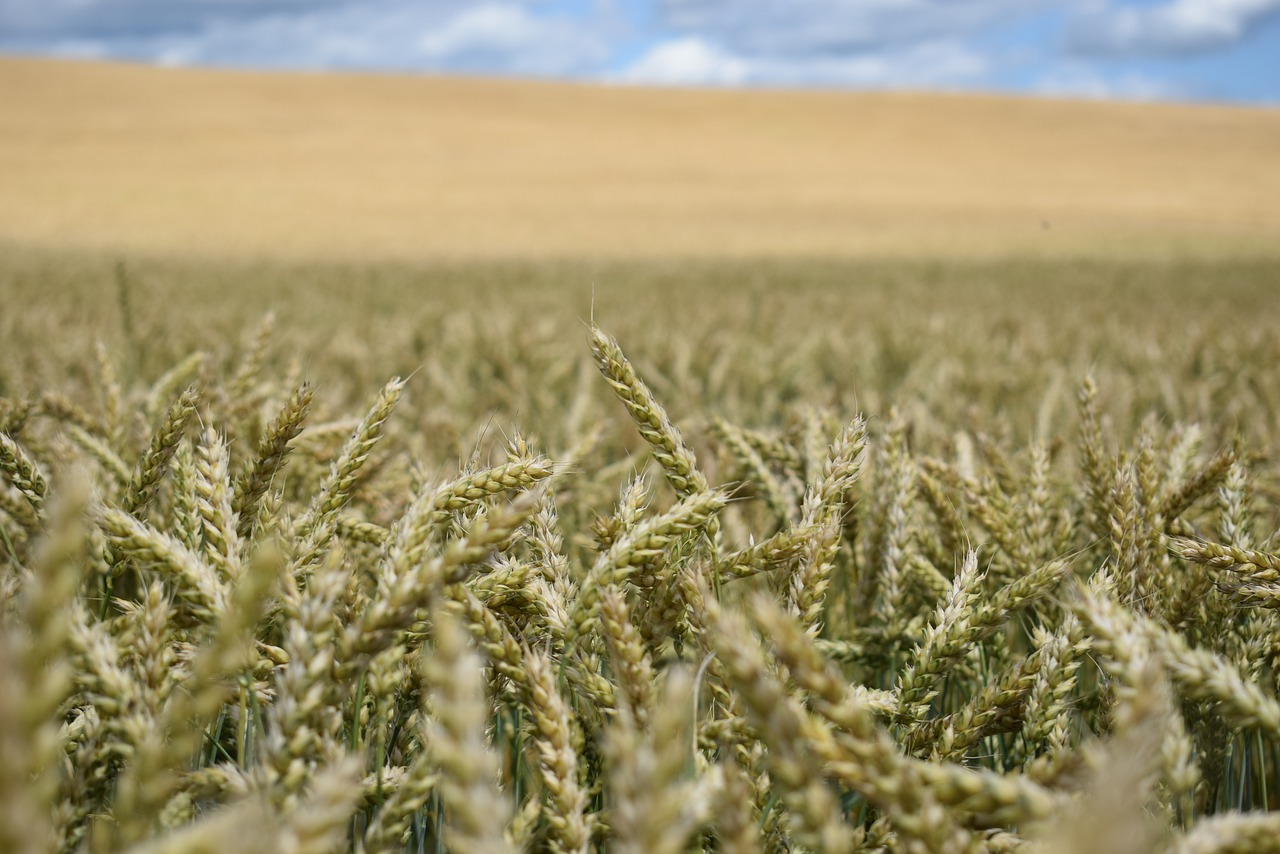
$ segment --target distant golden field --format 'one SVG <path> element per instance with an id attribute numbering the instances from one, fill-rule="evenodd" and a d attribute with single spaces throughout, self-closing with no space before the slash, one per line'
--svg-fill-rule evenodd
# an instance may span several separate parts
<path id="1" fill-rule="evenodd" d="M 194 254 L 342 258 L 799 255 L 1032 255 L 1275 254 L 1280 243 L 1280 110 L 1231 107 L 1070 102 L 970 95 L 693 91 L 471 79 L 171 70 L 104 64 L 5 59 L 0 60 L 0 239 L 25 243 Z"/>

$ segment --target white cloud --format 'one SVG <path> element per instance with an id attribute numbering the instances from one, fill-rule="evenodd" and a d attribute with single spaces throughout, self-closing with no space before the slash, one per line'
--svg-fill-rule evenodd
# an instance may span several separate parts
<path id="1" fill-rule="evenodd" d="M 900 48 L 880 51 L 866 51 L 847 56 L 818 55 L 807 57 L 752 55 L 730 52 L 702 38 L 688 37 L 659 43 L 620 74 L 620 79 L 629 82 L 668 85 L 723 85 L 756 84 L 783 86 L 827 86 L 925 88 L 955 88 L 980 82 L 991 70 L 985 58 L 961 42 L 949 40 L 924 42 Z"/>
<path id="2" fill-rule="evenodd" d="M 747 82 L 750 70 L 747 61 L 723 51 L 700 37 L 691 36 L 662 42 L 652 48 L 621 73 L 620 79 L 629 82 L 658 85 L 735 85 Z"/>
<path id="3" fill-rule="evenodd" d="M 1068 48 L 1080 53 L 1104 55 L 1136 55 L 1192 53 L 1226 47 L 1243 39 L 1269 18 L 1280 14 L 1280 0 L 1172 0 L 1161 5 L 1138 7 L 1099 6 L 1077 14 L 1070 27 L 1067 39 Z"/>
<path id="4" fill-rule="evenodd" d="M 582 22 L 562 17 L 538 16 L 520 5 L 489 3 L 466 10 L 423 35 L 418 44 L 424 59 L 436 65 L 461 70 L 480 70 L 498 68 L 536 74 L 553 75 L 579 72 L 606 62 L 611 48 L 602 34 Z"/>
<path id="5" fill-rule="evenodd" d="M 1073 64 L 1067 64 L 1047 71 L 1032 85 L 1032 91 L 1037 94 L 1050 96 L 1102 100 L 1157 101 L 1187 98 L 1187 93 L 1166 82 L 1143 74 L 1129 73 L 1107 75 L 1095 69 Z"/>
<path id="6" fill-rule="evenodd" d="M 870 49 L 883 49 L 900 44 L 962 37 L 993 24 L 1060 4 L 1064 0 L 658 0 L 658 15 L 663 25 L 676 31 L 699 34 L 735 51 L 757 54 L 786 54 L 809 55 L 820 53 L 843 55 Z"/>
<path id="7" fill-rule="evenodd" d="M 558 15 L 545 4 L 535 13 L 527 2 L 493 2 L 477 5 L 458 0 L 380 0 L 366 3 L 320 2 L 302 10 L 283 7 L 299 0 L 271 0 L 249 12 L 243 0 L 196 0 L 195 6 L 220 7 L 226 14 L 193 17 L 177 27 L 153 31 L 95 33 L 87 25 L 85 35 L 72 28 L 69 34 L 46 43 L 45 50 L 62 55 L 138 58 L 170 65 L 214 64 L 274 68 L 342 68 L 403 69 L 546 75 L 590 73 L 605 62 L 611 51 L 610 34 L 603 23 Z M 137 10 L 156 0 L 125 0 Z M 73 0 L 50 0 L 67 9 Z M 86 5 L 98 5 L 97 0 L 81 0 Z"/>

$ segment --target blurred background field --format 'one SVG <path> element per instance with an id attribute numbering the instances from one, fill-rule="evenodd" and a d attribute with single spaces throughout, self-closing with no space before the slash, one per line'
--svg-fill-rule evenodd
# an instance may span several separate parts
<path id="1" fill-rule="evenodd" d="M 147 385 L 197 350 L 216 358 L 204 370 L 230 370 L 269 313 L 276 318 L 265 350 L 268 370 L 319 382 L 318 403 L 350 408 L 387 377 L 412 375 L 424 409 L 451 426 L 447 439 L 434 452 L 456 457 L 491 423 L 521 426 L 565 450 L 571 444 L 563 409 L 580 390 L 588 393 L 594 418 L 622 417 L 596 382 L 583 378 L 587 324 L 593 318 L 631 346 L 673 415 L 707 424 L 712 414 L 762 427 L 780 425 L 791 410 L 810 406 L 883 417 L 894 407 L 913 412 L 921 437 L 943 438 L 961 427 L 1006 433 L 1021 442 L 1068 427 L 1078 385 L 1091 370 L 1100 378 L 1116 428 L 1128 436 L 1148 412 L 1167 422 L 1201 421 L 1225 440 L 1242 427 L 1268 445 L 1280 432 L 1280 347 L 1273 333 L 1280 311 L 1275 291 L 1280 261 L 1268 259 L 888 259 L 478 260 L 363 263 L 250 261 L 141 257 L 126 262 L 105 253 L 10 249 L 0 262 L 0 289 L 11 307 L 0 319 L 5 346 L 0 363 L 0 394 L 32 396 L 70 381 L 82 395 L 96 394 L 95 347 L 104 344 L 130 382 Z"/>
<path id="2" fill-rule="evenodd" d="M 0 163 L 0 238 L 57 249 L 80 246 L 121 252 L 361 261 L 435 258 L 680 257 L 1038 257 L 1269 256 L 1280 255 L 1280 109 L 1250 106 L 1094 102 L 976 94 L 690 90 L 531 81 L 157 68 L 119 64 L 0 58 Z"/>
<path id="3" fill-rule="evenodd" d="M 1274 321 L 1280 259 L 1280 111 L 1264 107 L 1071 101 L 971 94 L 688 90 L 508 80 L 155 68 L 141 65 L 1 58 L 0 284 L 6 344 L 0 378 L 7 393 L 25 393 L 83 367 L 98 340 L 152 376 L 195 348 L 224 353 L 272 310 L 278 318 L 272 341 L 345 403 L 393 373 L 459 371 L 432 394 L 475 396 L 440 408 L 471 417 L 539 417 L 528 382 L 482 383 L 483 363 L 501 358 L 533 382 L 544 367 L 566 372 L 582 361 L 582 329 L 592 313 L 666 372 L 700 371 L 696 389 L 669 383 L 675 409 L 715 402 L 727 416 L 777 419 L 776 401 L 748 400 L 751 394 L 784 395 L 883 413 L 925 385 L 948 385 L 948 417 L 967 407 L 991 417 L 1045 395 L 1048 375 L 1075 382 L 1091 367 L 1123 373 L 1205 345 L 1220 352 L 1237 387 L 1214 405 L 1250 409 L 1237 393 L 1271 370 L 1262 356 L 1226 355 Z M 1176 384 L 1121 380 L 1135 388 L 1134 410 L 1179 396 Z"/>

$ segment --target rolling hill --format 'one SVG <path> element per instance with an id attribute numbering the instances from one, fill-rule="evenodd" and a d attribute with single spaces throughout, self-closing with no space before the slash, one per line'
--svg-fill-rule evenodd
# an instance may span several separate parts
<path id="1" fill-rule="evenodd" d="M 1084 102 L 957 94 L 667 90 L 565 83 L 346 74 L 266 73 L 0 58 L 0 241 L 13 245 L 209 256 L 354 259 L 459 257 L 872 256 L 1274 255 L 1280 252 L 1280 110 L 1221 106 Z"/>

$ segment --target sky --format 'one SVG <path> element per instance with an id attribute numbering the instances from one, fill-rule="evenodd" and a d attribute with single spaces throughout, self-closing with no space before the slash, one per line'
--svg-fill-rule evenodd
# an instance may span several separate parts
<path id="1" fill-rule="evenodd" d="M 168 65 L 204 65 L 272 69 L 407 71 L 574 79 L 615 83 L 684 86 L 971 90 L 1146 100 L 1230 101 L 1280 104 L 1280 0 L 415 0 L 0 0 L 0 53 L 87 58 L 114 58 Z"/>

